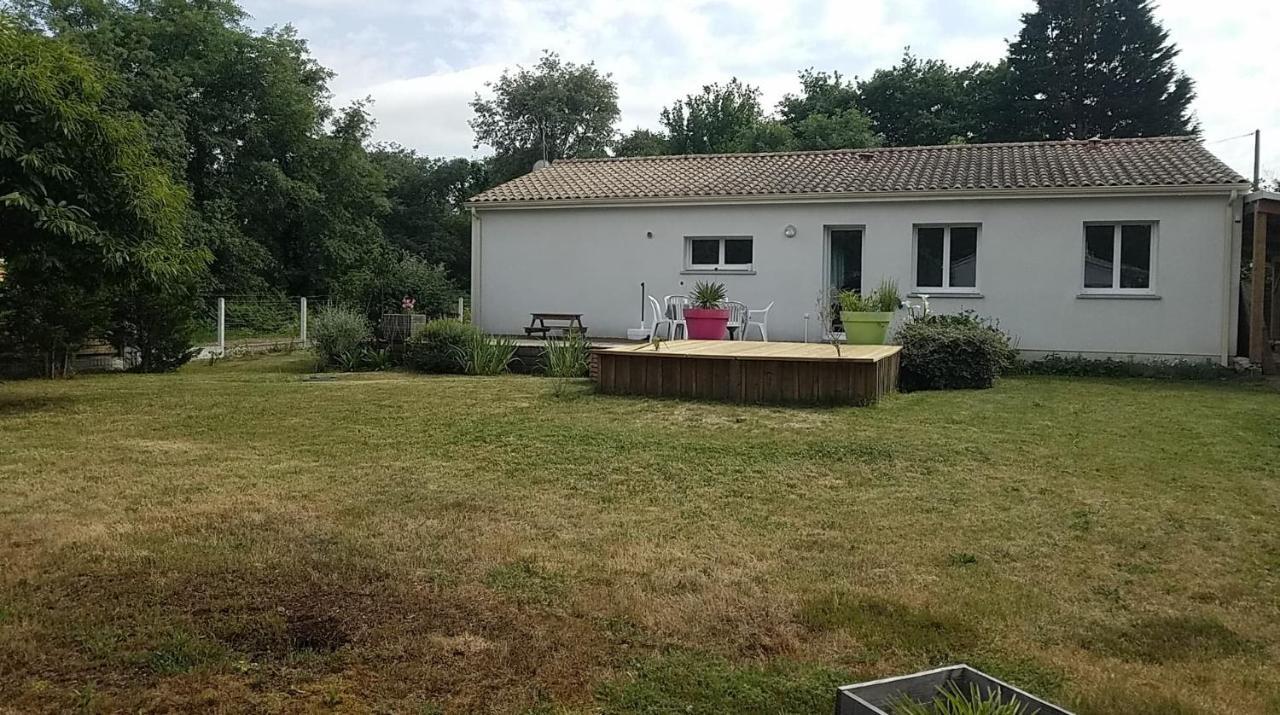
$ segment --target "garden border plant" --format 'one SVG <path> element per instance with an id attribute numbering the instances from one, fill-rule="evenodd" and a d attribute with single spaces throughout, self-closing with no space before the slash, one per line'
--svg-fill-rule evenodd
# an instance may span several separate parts
<path id="1" fill-rule="evenodd" d="M 505 373 L 515 356 L 517 345 L 510 337 L 498 335 L 489 335 L 478 331 L 467 339 L 463 346 L 454 348 L 457 359 L 466 375 L 481 376 L 491 376 Z"/>
<path id="2" fill-rule="evenodd" d="M 1075 377 L 1163 379 L 1168 380 L 1241 380 L 1256 379 L 1261 376 L 1253 372 L 1238 370 L 1222 366 L 1210 361 L 1164 360 L 1141 361 L 1110 358 L 1091 358 L 1078 355 L 1064 355 L 1052 353 L 1035 360 L 1019 360 L 1012 367 L 1011 372 L 1018 374 Z"/>
<path id="3" fill-rule="evenodd" d="M 548 338 L 545 343 L 543 352 L 544 372 L 548 377 L 561 378 L 580 378 L 589 376 L 592 344 L 586 336 L 577 331 L 571 331 L 562 338 Z"/>
<path id="4" fill-rule="evenodd" d="M 363 312 L 342 304 L 332 304 L 321 307 L 311 321 L 310 340 L 320 369 L 338 367 L 344 371 L 357 370 L 364 352 L 369 349 L 368 343 L 372 336 L 371 327 Z"/>
<path id="5" fill-rule="evenodd" d="M 416 371 L 433 374 L 462 374 L 466 372 L 465 356 L 467 347 L 472 338 L 483 333 L 473 324 L 452 318 L 441 318 L 429 321 L 413 333 L 404 346 L 403 362 L 408 367 Z"/>
<path id="6" fill-rule="evenodd" d="M 905 392 L 936 389 L 984 389 L 992 386 L 996 378 L 1010 370 L 1016 362 L 1017 353 L 1012 338 L 1001 330 L 996 322 L 982 317 L 970 310 L 955 314 L 926 314 L 913 317 L 901 326 L 893 338 L 901 346 L 899 388 Z"/>

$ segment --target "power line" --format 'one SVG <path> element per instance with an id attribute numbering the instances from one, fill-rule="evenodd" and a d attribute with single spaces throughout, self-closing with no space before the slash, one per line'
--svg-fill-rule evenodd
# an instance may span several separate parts
<path id="1" fill-rule="evenodd" d="M 1205 145 L 1211 145 L 1248 137 L 1251 138 L 1254 136 L 1254 131 L 1250 131 L 1243 134 L 1219 139 L 1211 141 L 1205 142 Z"/>

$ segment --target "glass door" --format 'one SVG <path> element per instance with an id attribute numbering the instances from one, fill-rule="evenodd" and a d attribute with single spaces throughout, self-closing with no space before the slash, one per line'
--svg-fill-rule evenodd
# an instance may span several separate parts
<path id="1" fill-rule="evenodd" d="M 836 293 L 846 290 L 861 292 L 862 276 L 862 251 L 863 229 L 859 227 L 827 227 L 827 268 L 826 285 L 829 293 L 833 298 Z M 832 308 L 832 324 L 826 328 L 835 332 L 842 332 L 843 328 L 839 316 L 838 304 Z"/>

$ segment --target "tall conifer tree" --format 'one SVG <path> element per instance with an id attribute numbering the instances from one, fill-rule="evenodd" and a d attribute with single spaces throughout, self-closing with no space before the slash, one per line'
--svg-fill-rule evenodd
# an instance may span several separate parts
<path id="1" fill-rule="evenodd" d="M 1014 112 L 1027 139 L 1047 139 L 1176 135 L 1199 131 L 1189 108 L 1194 95 L 1193 82 L 1174 63 L 1179 51 L 1153 16 L 1150 0 L 1038 0 L 1036 10 L 1023 16 L 1024 25 L 1016 41 L 1010 43 L 1008 60 Z"/>

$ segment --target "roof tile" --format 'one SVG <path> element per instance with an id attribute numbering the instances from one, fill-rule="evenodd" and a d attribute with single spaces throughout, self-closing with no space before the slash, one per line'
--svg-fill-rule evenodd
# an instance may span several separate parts
<path id="1" fill-rule="evenodd" d="M 469 201 L 473 205 L 610 200 L 680 199 L 836 194 L 1064 189 L 1075 188 L 1239 185 L 1246 181 L 1214 156 L 1194 136 L 1129 139 L 958 145 L 748 154 L 692 155 L 562 160 L 481 193 Z"/>

